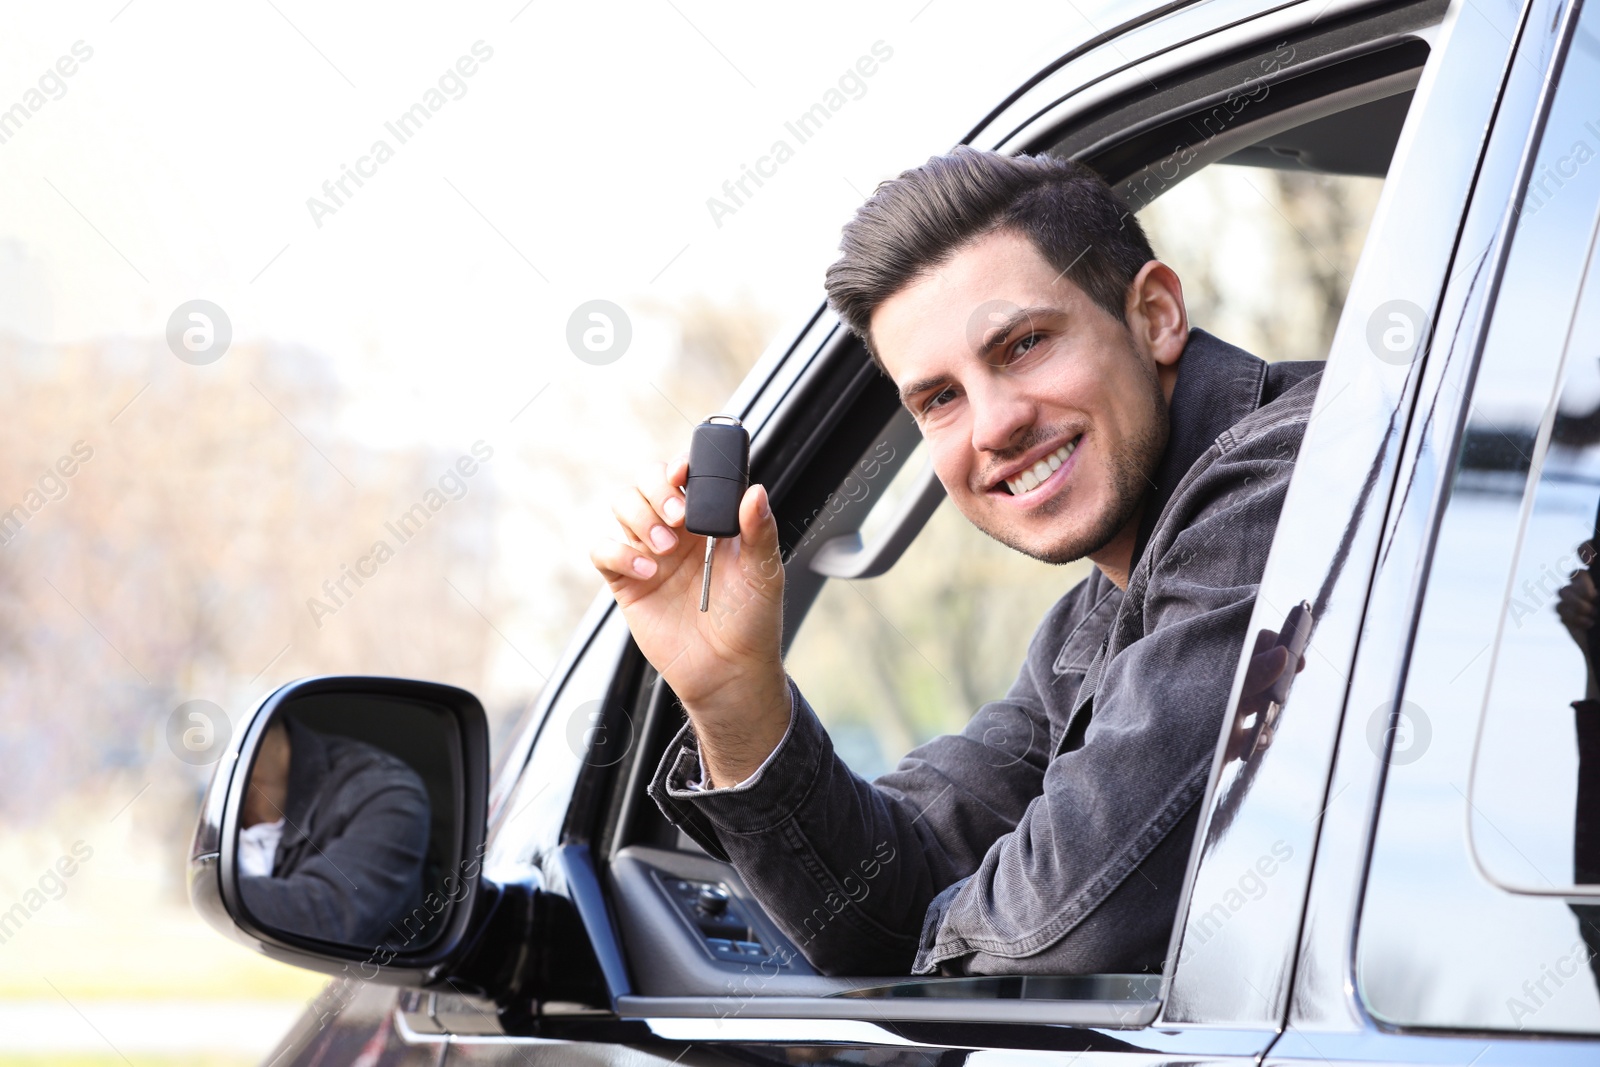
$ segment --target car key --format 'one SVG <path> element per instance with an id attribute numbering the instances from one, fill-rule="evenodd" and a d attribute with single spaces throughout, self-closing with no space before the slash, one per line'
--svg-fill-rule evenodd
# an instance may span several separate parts
<path id="1" fill-rule="evenodd" d="M 1267 692 L 1268 703 L 1261 714 L 1255 728 L 1249 749 L 1245 757 L 1246 762 L 1256 755 L 1262 738 L 1275 724 L 1286 701 L 1300 662 L 1308 646 L 1314 622 L 1310 602 L 1302 601 L 1291 609 L 1286 617 L 1274 647 L 1286 647 L 1292 658 L 1283 673 Z"/>
<path id="2" fill-rule="evenodd" d="M 739 507 L 749 483 L 749 435 L 738 418 L 715 414 L 696 427 L 692 436 L 685 491 L 686 499 L 685 527 L 690 532 L 707 537 L 699 611 L 708 611 L 714 551 L 717 538 L 737 536 L 740 532 Z"/>

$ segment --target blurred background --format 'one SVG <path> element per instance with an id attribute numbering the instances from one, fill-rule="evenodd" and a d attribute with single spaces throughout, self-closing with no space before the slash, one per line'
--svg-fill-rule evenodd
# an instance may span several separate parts
<path id="1" fill-rule="evenodd" d="M 0 1063 L 247 1064 L 271 1048 L 322 980 L 258 957 L 210 932 L 188 908 L 184 880 L 188 838 L 211 767 L 181 759 L 168 731 L 181 704 L 208 700 L 234 725 L 283 681 L 316 673 L 387 673 L 446 681 L 479 694 L 500 740 L 539 691 L 577 619 L 601 589 L 585 547 L 608 520 L 607 498 L 645 463 L 673 456 L 767 347 L 783 344 L 818 304 L 841 226 L 877 183 L 950 147 L 1014 87 L 1053 58 L 1017 29 L 1044 20 L 1090 35 L 1111 22 L 1110 6 L 927 1 L 810 4 L 797 16 L 702 0 L 650 0 L 592 9 L 533 2 L 326 9 L 292 0 L 226 5 L 112 1 L 8 9 L 0 39 L 0 601 L 0 914 L 22 901 L 29 917 L 0 930 Z M 896 569 L 879 580 L 829 584 L 815 609 L 852 623 L 807 627 L 788 664 L 857 770 L 870 776 L 1006 689 L 1042 611 L 1087 572 L 1036 564 L 983 539 L 946 506 Z M 1381 182 L 1215 166 L 1173 189 L 1141 214 L 1157 252 L 1181 274 L 1193 323 L 1272 360 L 1323 357 Z M 725 190 L 864 55 L 878 56 L 877 73 L 844 86 L 846 104 L 748 197 Z M 601 366 L 578 358 L 567 337 L 574 311 L 594 299 L 618 306 L 632 334 L 620 358 Z M 230 335 L 205 361 L 177 358 L 168 322 L 196 299 Z M 382 540 L 394 550 L 359 586 L 344 576 Z M 448 467 L 475 450 L 486 459 L 473 477 L 440 485 Z M 429 517 L 401 543 L 389 527 L 421 502 Z M 71 878 L 43 877 L 64 854 L 81 860 Z"/>

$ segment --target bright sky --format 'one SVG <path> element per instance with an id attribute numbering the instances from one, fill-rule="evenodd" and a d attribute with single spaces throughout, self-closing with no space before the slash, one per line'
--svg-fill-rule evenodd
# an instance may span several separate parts
<path id="1" fill-rule="evenodd" d="M 428 432 L 449 443 L 477 439 L 486 416 L 550 380 L 594 381 L 564 347 L 567 318 L 579 303 L 602 297 L 644 316 L 641 302 L 745 298 L 788 321 L 814 305 L 842 223 L 875 183 L 948 148 L 1011 89 L 1093 28 L 1071 3 L 985 4 L 981 17 L 951 0 L 815 4 L 785 11 L 698 0 L 642 0 L 625 4 L 313 5 L 296 0 L 256 0 L 236 5 L 113 0 L 93 5 L 34 5 L 11 10 L 0 49 L 0 109 L 43 102 L 0 146 L 0 329 L 49 342 L 159 333 L 178 304 L 201 297 L 222 306 L 238 339 L 305 343 L 358 388 L 357 433 L 406 441 L 418 431 L 415 404 L 425 395 Z M 715 221 L 706 203 L 783 138 L 795 151 L 733 213 Z M 804 145 L 784 129 L 846 77 L 843 107 Z M 436 112 L 404 143 L 385 127 L 433 92 Z M 322 188 L 358 165 L 368 176 L 333 200 Z M 382 139 L 393 152 L 383 163 L 362 161 Z M 310 197 L 336 208 L 312 217 Z M 48 74 L 64 56 L 69 78 Z"/>
<path id="2" fill-rule="evenodd" d="M 786 10 L 693 0 L 570 6 L 542 0 L 450 5 L 313 5 L 300 0 L 250 0 L 237 4 L 109 0 L 96 4 L 19 6 L 8 11 L 0 54 L 0 331 L 51 344 L 160 337 L 180 304 L 209 300 L 228 316 L 234 342 L 302 347 L 348 387 L 342 432 L 376 446 L 427 444 L 458 453 L 480 438 L 528 462 L 494 467 L 505 498 L 499 582 L 522 608 L 500 621 L 513 645 L 490 688 L 522 692 L 535 683 L 529 659 L 548 667 L 557 651 L 536 635 L 553 575 L 587 570 L 586 545 L 611 493 L 655 445 L 625 417 L 618 396 L 672 392 L 660 369 L 677 345 L 672 311 L 696 299 L 752 305 L 789 324 L 814 310 L 843 224 L 876 183 L 947 149 L 1030 75 L 1111 22 L 1104 5 L 1019 1 L 974 7 L 949 0 L 862 4 L 839 0 Z M 609 367 L 582 363 L 567 346 L 568 321 L 580 304 L 599 299 L 619 304 L 633 320 L 632 347 Z M 552 473 L 569 468 L 593 471 L 592 491 L 557 530 L 518 503 L 548 492 Z M 750 167 L 767 172 L 716 218 L 707 205 Z M 830 120 L 803 141 L 786 127 L 820 102 L 834 106 Z M 266 686 L 303 672 L 289 655 L 255 685 Z M 154 382 L 209 370 L 174 362 L 154 371 Z M 399 122 L 416 104 L 431 111 L 404 130 Z M 97 398 L 109 418 L 127 396 Z M 765 162 L 781 138 L 793 152 Z M 537 394 L 531 415 L 507 421 Z"/>

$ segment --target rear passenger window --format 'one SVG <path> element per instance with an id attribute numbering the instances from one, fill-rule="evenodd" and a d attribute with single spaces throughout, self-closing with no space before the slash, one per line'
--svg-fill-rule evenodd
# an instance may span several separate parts
<path id="1" fill-rule="evenodd" d="M 1566 59 L 1515 227 L 1468 402 L 1463 437 L 1440 479 L 1448 484 L 1400 702 L 1345 710 L 1387 766 L 1360 923 L 1355 966 L 1360 994 L 1372 1013 L 1390 1025 L 1544 1032 L 1600 1032 L 1600 868 L 1595 713 L 1583 701 L 1599 694 L 1585 655 L 1596 634 L 1564 628 L 1555 610 L 1562 587 L 1589 562 L 1600 503 L 1600 276 L 1594 254 L 1600 171 L 1594 165 L 1593 105 L 1600 82 L 1600 55 L 1592 47 L 1600 11 L 1585 9 Z M 1423 454 L 1417 492 L 1437 460 Z"/>
<path id="2" fill-rule="evenodd" d="M 1460 486 L 1470 490 L 1485 518 L 1479 529 L 1491 537 L 1497 529 L 1516 523 L 1518 545 L 1476 749 L 1472 779 L 1471 846 L 1487 877 L 1507 889 L 1544 893 L 1579 884 L 1600 888 L 1600 702 L 1591 665 L 1600 660 L 1600 629 L 1568 628 L 1556 612 L 1558 598 L 1576 573 L 1590 569 L 1600 516 L 1600 281 L 1591 273 L 1571 331 L 1561 392 L 1553 411 L 1545 412 L 1544 398 L 1504 375 L 1485 378 L 1496 387 L 1482 402 L 1495 412 L 1500 425 L 1479 424 L 1467 440 L 1472 466 L 1464 459 Z M 1537 474 L 1523 484 L 1527 456 Z"/>

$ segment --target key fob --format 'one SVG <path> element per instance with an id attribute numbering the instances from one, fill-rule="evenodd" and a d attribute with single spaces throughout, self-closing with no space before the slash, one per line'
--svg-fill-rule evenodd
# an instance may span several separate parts
<path id="1" fill-rule="evenodd" d="M 722 538 L 739 536 L 739 505 L 749 484 L 749 435 L 738 419 L 724 415 L 715 415 L 700 424 L 693 431 L 685 490 L 686 498 L 685 526 L 688 531 L 699 535 Z"/>

